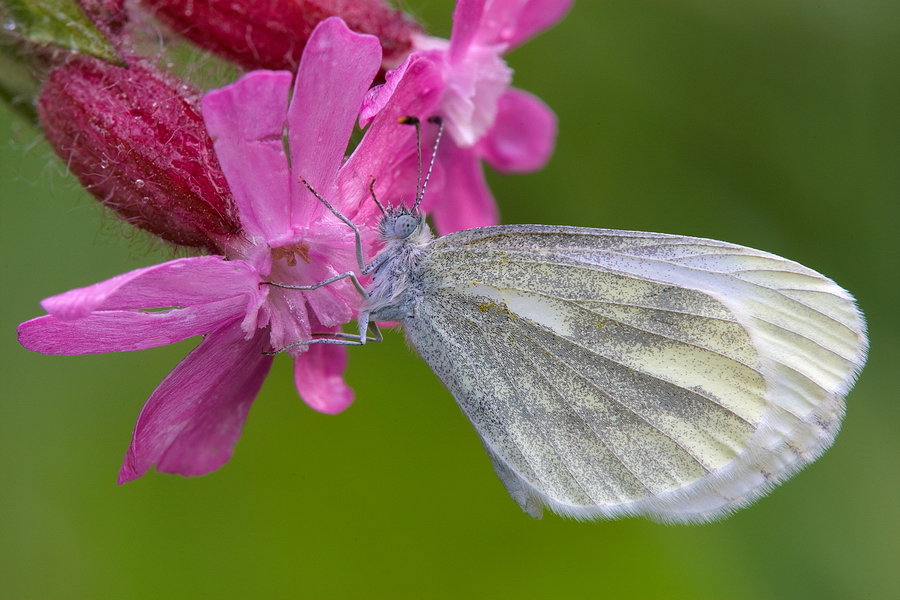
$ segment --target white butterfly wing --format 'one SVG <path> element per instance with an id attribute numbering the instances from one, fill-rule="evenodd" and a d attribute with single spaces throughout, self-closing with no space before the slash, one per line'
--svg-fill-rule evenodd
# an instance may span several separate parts
<path id="1" fill-rule="evenodd" d="M 541 226 L 500 226 L 464 231 L 439 238 L 429 248 L 419 270 L 414 318 L 404 321 L 407 337 L 452 393 L 480 435 L 501 480 L 524 511 L 539 518 L 544 504 L 561 514 L 582 518 L 643 515 L 664 521 L 701 521 L 715 518 L 752 501 L 816 457 L 834 441 L 843 413 L 845 396 L 864 362 L 867 346 L 863 320 L 852 297 L 835 283 L 810 269 L 771 254 L 723 242 L 662 234 Z"/>

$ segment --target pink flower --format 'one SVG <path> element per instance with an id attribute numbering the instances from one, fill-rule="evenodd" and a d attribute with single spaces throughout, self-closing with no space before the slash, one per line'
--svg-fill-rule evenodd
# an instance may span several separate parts
<path id="1" fill-rule="evenodd" d="M 346 279 L 311 291 L 288 290 L 260 284 L 267 281 L 292 285 L 310 285 L 357 268 L 354 232 L 326 209 L 299 180 L 304 177 L 340 211 L 365 227 L 375 226 L 376 214 L 368 194 L 369 177 L 391 161 L 380 155 L 378 144 L 362 144 L 343 168 L 345 149 L 365 94 L 382 61 L 377 38 L 352 33 L 339 19 L 331 18 L 318 25 L 303 54 L 290 106 L 288 102 L 292 75 L 287 72 L 258 71 L 204 97 L 201 108 L 221 166 L 233 194 L 243 235 L 230 241 L 225 256 L 182 258 L 117 276 L 104 282 L 46 299 L 41 303 L 49 314 L 19 325 L 19 340 L 27 348 L 42 353 L 71 355 L 146 349 L 201 335 L 205 338 L 161 383 L 143 407 L 119 477 L 120 484 L 140 477 L 155 463 L 159 472 L 199 475 L 215 470 L 229 460 L 249 410 L 273 361 L 268 352 L 311 338 L 312 333 L 332 331 L 352 319 L 362 298 Z M 328 345 L 290 347 L 298 392 L 311 407 L 326 413 L 338 413 L 352 403 L 353 393 L 341 379 L 347 360 L 345 347 Z M 282 148 L 286 122 L 291 161 Z"/>
<path id="2" fill-rule="evenodd" d="M 420 114 L 410 113 L 422 118 L 437 114 L 443 117 L 449 134 L 438 150 L 434 184 L 430 186 L 423 208 L 432 214 L 438 232 L 443 234 L 466 228 L 490 225 L 498 222 L 497 208 L 485 181 L 481 165 L 482 158 L 500 172 L 527 172 L 542 168 L 552 152 L 556 133 L 556 116 L 541 100 L 526 92 L 510 87 L 512 72 L 501 56 L 562 18 L 571 4 L 571 0 L 459 0 L 454 15 L 454 25 L 450 41 L 422 36 L 414 38 L 415 52 L 397 69 L 388 73 L 385 84 L 371 91 L 362 112 L 361 122 L 366 123 L 392 100 L 401 81 L 414 78 L 418 88 L 440 90 L 435 103 Z M 421 61 L 431 62 L 435 69 L 413 69 Z"/>

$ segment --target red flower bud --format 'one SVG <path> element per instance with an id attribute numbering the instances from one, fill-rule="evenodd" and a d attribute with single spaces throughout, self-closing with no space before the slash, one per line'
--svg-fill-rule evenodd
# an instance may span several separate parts
<path id="1" fill-rule="evenodd" d="M 319 22 L 331 16 L 341 17 L 349 28 L 357 32 L 375 35 L 381 40 L 385 65 L 395 66 L 403 60 L 411 45 L 411 36 L 421 32 L 421 27 L 413 20 L 379 0 L 141 0 L 142 4 L 177 32 L 202 47 L 210 50 L 248 69 L 296 70 L 308 37 Z"/>
<path id="2" fill-rule="evenodd" d="M 113 44 L 120 39 L 124 28 L 127 22 L 127 13 L 124 8 L 124 0 L 78 0 L 80 7 L 96 26 Z"/>
<path id="3" fill-rule="evenodd" d="M 88 56 L 75 56 L 50 72 L 38 102 L 38 112 L 48 140 L 86 189 L 128 222 L 175 244 L 202 248 L 221 254 L 228 241 L 240 228 L 232 196 L 220 167 L 200 113 L 197 96 L 193 89 L 144 63 L 135 63 L 124 69 Z"/>

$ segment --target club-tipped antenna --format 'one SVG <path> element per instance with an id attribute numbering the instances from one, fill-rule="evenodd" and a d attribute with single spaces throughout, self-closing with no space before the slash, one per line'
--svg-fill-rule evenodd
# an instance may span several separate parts
<path id="1" fill-rule="evenodd" d="M 423 181 L 422 174 L 422 155 L 421 132 L 421 124 L 419 119 L 413 116 L 407 116 L 398 120 L 402 124 L 407 124 L 415 126 L 416 132 L 417 161 L 418 165 L 417 180 L 416 199 L 412 209 L 414 213 L 417 210 L 423 199 L 426 187 L 432 173 L 436 158 L 437 151 L 440 143 L 444 127 L 443 119 L 439 116 L 428 117 L 427 121 L 438 125 L 438 130 L 432 151 L 428 168 Z"/>
<path id="2" fill-rule="evenodd" d="M 422 169 L 421 136 L 421 122 L 417 117 L 409 115 L 398 119 L 398 123 L 406 125 L 414 125 L 416 132 L 417 166 L 416 199 L 416 204 L 417 206 L 421 195 Z"/>
<path id="3" fill-rule="evenodd" d="M 437 151 L 440 143 L 444 127 L 443 119 L 439 116 L 433 116 L 428 118 L 428 122 L 433 123 L 438 125 L 438 130 L 432 151 L 428 169 L 421 187 L 421 190 L 413 207 L 413 213 L 417 210 L 424 197 L 425 190 L 435 164 Z"/>

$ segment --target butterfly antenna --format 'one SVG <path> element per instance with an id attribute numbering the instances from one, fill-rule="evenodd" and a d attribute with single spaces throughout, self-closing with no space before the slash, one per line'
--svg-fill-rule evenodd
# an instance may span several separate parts
<path id="1" fill-rule="evenodd" d="M 369 187 L 371 196 L 381 211 L 384 216 L 388 213 L 377 197 L 374 190 L 374 186 L 377 181 L 373 175 Z"/>
<path id="2" fill-rule="evenodd" d="M 418 206 L 422 191 L 420 187 L 422 180 L 422 164 L 421 141 L 421 122 L 417 117 L 411 116 L 407 116 L 399 118 L 398 123 L 408 125 L 414 125 L 416 132 L 417 166 L 418 164 L 417 175 L 416 199 L 415 206 Z"/>
<path id="3" fill-rule="evenodd" d="M 424 197 L 425 190 L 433 169 L 436 160 L 436 156 L 444 128 L 444 120 L 439 116 L 428 117 L 428 121 L 438 125 L 438 130 L 432 150 L 431 157 L 428 169 L 421 187 L 421 191 L 417 194 L 417 198 L 413 209 L 413 213 L 417 210 Z M 421 166 L 421 149 L 418 154 Z"/>

